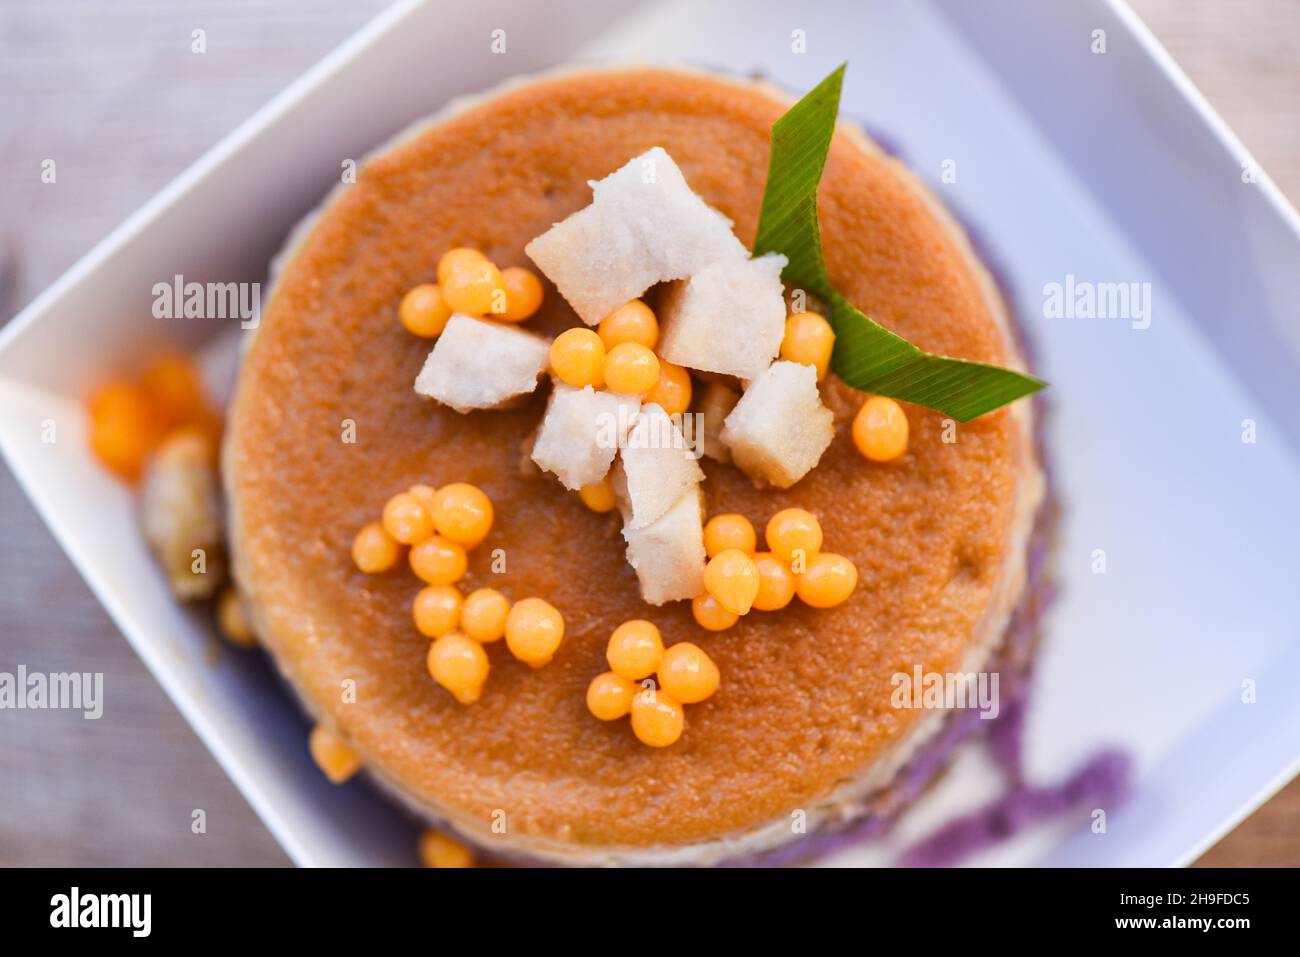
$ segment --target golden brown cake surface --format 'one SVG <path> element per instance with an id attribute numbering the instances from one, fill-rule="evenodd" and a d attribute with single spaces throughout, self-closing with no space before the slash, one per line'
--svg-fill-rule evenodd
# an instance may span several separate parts
<path id="1" fill-rule="evenodd" d="M 944 444 L 942 415 L 910 405 L 911 443 L 904 460 L 884 466 L 864 462 L 847 434 L 861 396 L 837 382 L 827 390 L 838 433 L 818 468 L 788 491 L 757 490 L 743 473 L 705 460 L 707 512 L 741 511 L 759 528 L 780 508 L 797 505 L 820 514 L 827 548 L 849 556 L 861 572 L 856 593 L 840 607 L 750 614 L 729 631 L 709 635 L 693 622 L 687 601 L 656 609 L 642 603 L 614 515 L 596 515 L 549 476 L 524 476 L 524 441 L 542 412 L 545 390 L 519 411 L 459 414 L 415 395 L 411 387 L 431 344 L 402 330 L 395 309 L 406 289 L 432 278 L 438 257 L 451 246 L 475 245 L 503 266 L 528 264 L 523 245 L 590 200 L 589 185 L 652 146 L 664 146 L 705 200 L 733 219 L 742 242 L 754 238 L 766 169 L 770 126 L 787 106 L 756 87 L 667 71 L 637 70 L 551 77 L 504 93 L 420 132 L 363 166 L 357 183 L 340 190 L 288 261 L 242 371 L 226 449 L 237 574 L 265 643 L 312 711 L 352 742 L 378 776 L 416 803 L 487 839 L 494 812 L 505 811 L 508 833 L 592 845 L 679 845 L 747 831 L 810 804 L 881 757 L 919 714 L 890 708 L 890 675 L 914 668 L 954 672 L 993 603 L 1013 536 L 1024 456 L 1023 424 L 1004 409 L 958 429 L 956 443 Z M 894 164 L 842 132 L 833 145 L 820 195 L 821 222 L 831 277 L 857 306 L 927 350 L 989 361 L 1010 362 L 1006 342 L 961 242 Z M 366 577 L 349 560 L 351 539 L 393 493 L 416 482 L 475 482 L 496 504 L 496 526 L 472 556 L 463 590 L 489 584 L 513 599 L 541 595 L 564 612 L 567 636 L 553 663 L 537 672 L 511 658 L 502 643 L 489 647 L 491 673 L 481 701 L 466 708 L 431 681 L 409 608 L 420 584 L 403 563 L 387 574 Z M 677 745 L 659 751 L 638 743 L 625 720 L 603 723 L 589 715 L 583 698 L 613 627 L 635 616 L 655 621 L 669 643 L 691 639 L 706 649 L 723 672 L 719 693 L 687 710 L 687 730 Z M 550 286 L 542 310 L 527 326 L 552 335 L 578 321 Z M 492 550 L 504 549 L 506 574 L 490 572 Z M 356 703 L 341 703 L 341 686 L 356 681 Z M 341 441 L 345 419 L 355 423 L 355 444 Z"/>

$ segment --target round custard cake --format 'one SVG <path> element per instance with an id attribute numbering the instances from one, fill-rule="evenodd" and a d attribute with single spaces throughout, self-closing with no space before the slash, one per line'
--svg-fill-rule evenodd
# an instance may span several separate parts
<path id="1" fill-rule="evenodd" d="M 627 561 L 617 513 L 597 514 L 528 461 L 529 443 L 546 405 L 546 386 L 518 408 L 460 414 L 412 391 L 431 344 L 404 331 L 395 313 L 405 291 L 431 279 L 440 254 L 455 246 L 475 246 L 501 266 L 526 265 L 525 244 L 591 200 L 590 185 L 653 146 L 666 148 L 696 192 L 733 221 L 737 238 L 752 245 L 764 186 L 772 124 L 792 102 L 766 85 L 677 70 L 638 68 L 550 74 L 453 106 L 365 161 L 355 184 L 340 186 L 285 250 L 260 329 L 246 351 L 230 412 L 224 459 L 234 571 L 259 637 L 310 713 L 354 748 L 369 775 L 411 807 L 491 853 L 568 863 L 706 863 L 756 852 L 796 838 L 791 816 L 801 810 L 809 829 L 859 813 L 941 726 L 945 712 L 892 708 L 892 675 L 979 670 L 999 644 L 1025 583 L 1027 541 L 1043 492 L 1026 401 L 953 429 L 940 413 L 905 404 L 912 436 L 904 458 L 884 465 L 865 461 L 848 433 L 863 396 L 828 375 L 821 393 L 835 415 L 836 437 L 817 467 L 789 490 L 761 488 L 733 466 L 703 460 L 706 513 L 741 512 L 759 529 L 781 508 L 801 506 L 821 517 L 826 546 L 855 562 L 861 578 L 849 601 L 825 611 L 794 602 L 781 612 L 749 614 L 723 633 L 704 632 L 685 601 L 649 607 Z M 853 127 L 839 125 L 818 195 L 830 279 L 861 310 L 928 351 L 1022 367 L 998 294 L 955 223 L 903 168 Z M 363 575 L 349 558 L 352 539 L 394 493 L 418 482 L 438 485 L 472 482 L 489 494 L 497 515 L 488 539 L 472 552 L 462 590 L 492 586 L 513 600 L 540 595 L 564 613 L 567 634 L 552 663 L 536 671 L 490 644 L 491 675 L 480 701 L 465 707 L 430 679 L 410 606 L 421 584 L 403 562 L 383 575 Z M 667 749 L 645 747 L 623 721 L 599 722 L 584 702 L 613 628 L 633 617 L 654 621 L 668 644 L 688 639 L 701 645 L 721 669 L 721 687 L 708 701 L 687 707 L 685 734 Z M 543 307 L 525 327 L 551 336 L 581 323 L 549 284 Z M 339 689 L 354 680 L 357 700 L 344 704 Z"/>

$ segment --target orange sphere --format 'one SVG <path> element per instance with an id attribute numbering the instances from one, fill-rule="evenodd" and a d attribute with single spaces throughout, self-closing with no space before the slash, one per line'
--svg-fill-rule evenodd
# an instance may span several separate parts
<path id="1" fill-rule="evenodd" d="M 627 715 L 630 711 L 633 698 L 639 689 L 636 683 L 612 672 L 606 672 L 596 676 L 588 686 L 586 700 L 589 712 L 598 719 L 604 721 L 614 720 Z"/>
<path id="2" fill-rule="evenodd" d="M 659 364 L 659 374 L 657 383 L 644 397 L 645 402 L 660 405 L 668 415 L 679 415 L 687 411 L 690 405 L 692 396 L 692 382 L 689 372 L 684 368 L 660 359 Z"/>
<path id="3" fill-rule="evenodd" d="M 555 607 L 542 599 L 533 597 L 521 600 L 510 609 L 505 626 L 505 636 L 508 648 L 515 657 L 536 669 L 548 664 L 562 642 L 565 629 L 563 617 Z"/>
<path id="4" fill-rule="evenodd" d="M 488 496 L 477 487 L 467 483 L 452 483 L 441 488 L 435 493 L 432 517 L 432 523 L 440 535 L 469 549 L 474 548 L 486 537 L 494 521 L 494 509 Z"/>
<path id="5" fill-rule="evenodd" d="M 426 637 L 436 638 L 456 630 L 459 625 L 464 600 L 459 590 L 452 585 L 429 585 L 419 591 L 413 600 L 412 613 L 417 630 Z"/>
<path id="6" fill-rule="evenodd" d="M 396 563 L 400 553 L 399 543 L 389 535 L 380 522 L 370 522 L 360 530 L 354 540 L 351 554 L 357 568 L 365 574 L 375 574 L 386 571 Z"/>
<path id="7" fill-rule="evenodd" d="M 641 299 L 635 299 L 619 307 L 602 319 L 598 325 L 598 332 L 608 351 L 620 344 L 628 342 L 636 343 L 653 350 L 657 344 L 659 333 L 659 326 L 654 313 Z"/>
<path id="8" fill-rule="evenodd" d="M 112 471 L 129 481 L 137 479 L 149 454 L 162 438 L 163 428 L 143 390 L 127 383 L 113 383 L 103 387 L 92 396 L 89 405 L 89 435 L 92 448 L 99 460 Z"/>
<path id="9" fill-rule="evenodd" d="M 744 515 L 730 513 L 713 516 L 706 524 L 703 531 L 706 554 L 710 558 L 727 549 L 736 549 L 751 555 L 756 551 L 756 533 L 753 526 Z"/>
<path id="10" fill-rule="evenodd" d="M 435 535 L 430 538 L 411 547 L 408 557 L 409 565 L 417 577 L 429 584 L 438 585 L 448 585 L 460 580 L 467 570 L 468 559 L 464 548 L 459 544 L 439 535 Z"/>
<path id="11" fill-rule="evenodd" d="M 898 458 L 906 452 L 909 436 L 909 425 L 905 412 L 895 400 L 882 396 L 872 396 L 866 400 L 853 420 L 851 431 L 855 446 L 864 457 L 872 461 L 887 462 Z"/>
<path id="12" fill-rule="evenodd" d="M 805 562 L 822 547 L 823 533 L 819 522 L 813 514 L 801 508 L 787 508 L 776 513 L 769 521 L 765 530 L 766 543 L 771 552 L 788 564 L 800 557 Z"/>
<path id="13" fill-rule="evenodd" d="M 740 549 L 730 548 L 722 551 L 709 560 L 704 571 L 705 588 L 726 610 L 739 615 L 747 614 L 752 606 L 759 589 L 758 570 L 752 558 Z"/>
<path id="14" fill-rule="evenodd" d="M 510 602 L 499 592 L 490 588 L 479 588 L 469 594 L 465 599 L 460 611 L 460 620 L 461 628 L 467 636 L 481 643 L 492 643 L 504 637 L 506 624 L 510 609 Z"/>
<path id="15" fill-rule="evenodd" d="M 649 348 L 635 342 L 624 342 L 616 345 L 606 353 L 602 373 L 607 390 L 623 394 L 643 394 L 654 388 L 659 379 L 660 365 L 658 358 Z"/>
<path id="16" fill-rule="evenodd" d="M 399 320 L 407 331 L 424 338 L 434 338 L 441 334 L 452 312 L 451 308 L 443 298 L 440 286 L 426 283 L 415 286 L 405 294 L 399 306 Z"/>
<path id="17" fill-rule="evenodd" d="M 690 642 L 680 642 L 667 649 L 660 663 L 657 675 L 659 684 L 665 693 L 682 703 L 696 703 L 704 701 L 715 693 L 720 683 L 720 674 L 716 665 L 702 649 Z"/>
<path id="18" fill-rule="evenodd" d="M 796 591 L 802 601 L 809 606 L 817 608 L 828 608 L 840 604 L 850 596 L 856 585 L 858 577 L 856 566 L 846 557 L 827 552 L 820 552 L 809 559 L 807 570 L 796 576 Z"/>
<path id="19" fill-rule="evenodd" d="M 711 595 L 707 593 L 692 599 L 692 614 L 698 624 L 707 630 L 716 632 L 726 630 L 737 623 L 739 615 L 726 609 Z"/>
<path id="20" fill-rule="evenodd" d="M 684 728 L 684 713 L 681 704 L 662 690 L 647 689 L 638 692 L 633 699 L 631 707 L 631 722 L 635 736 L 646 745 L 657 748 L 670 746 L 680 738 Z"/>
<path id="21" fill-rule="evenodd" d="M 523 267 L 509 267 L 501 271 L 502 283 L 505 291 L 504 310 L 499 314 L 494 312 L 494 316 L 509 322 L 521 322 L 533 316 L 541 306 L 544 292 L 540 279 L 528 269 Z"/>
<path id="22" fill-rule="evenodd" d="M 654 673 L 663 654 L 664 646 L 659 630 L 652 622 L 637 619 L 626 622 L 616 627 L 607 644 L 606 657 L 612 672 L 632 681 L 638 681 Z"/>

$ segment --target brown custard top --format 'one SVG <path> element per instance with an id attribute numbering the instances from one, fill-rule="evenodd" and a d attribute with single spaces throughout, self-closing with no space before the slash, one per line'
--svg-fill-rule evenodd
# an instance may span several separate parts
<path id="1" fill-rule="evenodd" d="M 705 200 L 731 218 L 742 242 L 754 238 L 766 169 L 770 126 L 786 107 L 756 88 L 664 70 L 552 77 L 505 93 L 418 134 L 364 165 L 356 183 L 341 190 L 288 263 L 243 368 L 227 450 L 237 571 L 265 643 L 312 710 L 352 742 L 378 774 L 419 803 L 489 827 L 494 810 L 504 810 L 509 832 L 595 845 L 682 844 L 749 829 L 805 806 L 882 755 L 917 715 L 890 707 L 890 675 L 903 670 L 957 670 L 1001 570 L 1017 489 L 1019 424 L 1003 410 L 960 428 L 958 442 L 944 444 L 941 414 L 907 405 L 912 441 L 904 459 L 888 465 L 869 464 L 854 449 L 847 429 L 862 396 L 835 381 L 826 388 L 838 435 L 818 467 L 789 491 L 759 490 L 738 470 L 704 460 L 707 513 L 742 512 L 759 528 L 781 507 L 802 506 L 821 516 L 827 548 L 848 556 L 861 571 L 857 591 L 840 607 L 750 614 L 729 631 L 710 635 L 693 622 L 688 601 L 654 609 L 641 601 L 615 515 L 594 514 L 550 476 L 528 475 L 526 438 L 540 419 L 546 389 L 519 411 L 460 414 L 415 395 L 412 384 L 431 346 L 398 325 L 396 307 L 409 287 L 432 279 L 438 257 L 451 246 L 477 246 L 502 266 L 527 265 L 524 244 L 591 200 L 589 185 L 652 146 L 664 146 Z M 540 595 L 564 612 L 567 636 L 551 664 L 536 672 L 490 645 L 491 672 L 481 701 L 463 707 L 430 679 L 410 609 L 419 584 L 404 562 L 383 576 L 362 575 L 348 557 L 352 538 L 392 494 L 413 483 L 477 483 L 495 502 L 496 525 L 472 557 L 462 589 L 493 586 L 513 600 Z M 1006 361 L 1005 344 L 958 243 L 893 165 L 840 133 L 833 145 L 819 199 L 830 276 L 857 306 L 927 350 L 988 361 Z M 658 624 L 668 644 L 689 639 L 704 647 L 721 669 L 721 689 L 705 703 L 689 706 L 682 740 L 663 751 L 639 744 L 626 721 L 600 722 L 585 709 L 585 686 L 605 668 L 604 646 L 615 625 L 640 616 Z M 579 321 L 549 284 L 543 308 L 527 327 L 553 335 Z M 356 681 L 356 703 L 341 704 L 341 681 Z M 495 549 L 505 552 L 505 574 L 490 570 Z M 355 423 L 355 443 L 341 440 L 345 419 Z"/>

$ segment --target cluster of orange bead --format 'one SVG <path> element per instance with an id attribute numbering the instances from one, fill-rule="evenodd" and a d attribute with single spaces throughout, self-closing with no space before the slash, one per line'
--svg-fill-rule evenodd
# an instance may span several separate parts
<path id="1" fill-rule="evenodd" d="M 490 665 L 483 646 L 504 638 L 514 657 L 538 669 L 549 662 L 563 639 L 565 623 L 559 611 L 541 598 L 526 598 L 512 605 L 504 595 L 491 588 L 478 588 L 465 597 L 456 586 L 468 568 L 468 552 L 482 542 L 492 527 L 494 513 L 490 499 L 478 487 L 465 483 L 453 483 L 436 490 L 422 483 L 391 497 L 383 508 L 382 519 L 362 527 L 352 545 L 352 558 L 359 570 L 372 575 L 394 567 L 404 546 L 409 546 L 408 565 L 426 585 L 413 600 L 412 613 L 417 631 L 433 640 L 426 659 L 430 676 L 466 705 L 479 699 Z"/>
<path id="2" fill-rule="evenodd" d="M 102 384 L 88 399 L 89 424 L 88 433 L 92 450 L 102 464 L 120 477 L 132 482 L 140 478 L 150 455 L 171 441 L 194 435 L 201 439 L 208 464 L 215 470 L 222 429 L 222 418 L 209 402 L 197 368 L 188 356 L 172 352 L 158 357 L 135 379 L 118 379 Z M 216 616 L 219 629 L 231 642 L 241 647 L 254 647 L 257 642 L 235 589 L 227 584 L 217 596 Z"/>
<path id="3" fill-rule="evenodd" d="M 180 354 L 168 354 L 157 359 L 136 379 L 115 380 L 104 384 L 92 393 L 88 402 L 90 443 L 95 454 L 102 464 L 122 478 L 133 481 L 139 478 L 146 458 L 171 435 L 182 429 L 196 429 L 208 442 L 214 462 L 221 431 L 221 416 L 211 407 L 192 361 Z"/>
<path id="4" fill-rule="evenodd" d="M 399 320 L 409 332 L 427 339 L 439 336 L 453 312 L 515 323 L 525 321 L 536 313 L 542 303 L 543 289 L 541 281 L 534 273 L 523 267 L 500 269 L 478 250 L 459 246 L 443 254 L 437 266 L 437 283 L 422 283 L 406 293 L 399 307 Z"/>
<path id="5" fill-rule="evenodd" d="M 665 649 L 659 629 L 651 622 L 639 619 L 626 622 L 614 630 L 607 645 L 606 656 L 610 670 L 595 677 L 588 687 L 586 701 L 592 715 L 603 721 L 612 721 L 630 714 L 633 732 L 640 741 L 651 747 L 668 747 L 679 739 L 684 729 L 683 705 L 703 702 L 719 688 L 720 676 L 717 666 L 701 648 L 689 642 L 681 642 Z"/>
<path id="6" fill-rule="evenodd" d="M 643 402 L 659 404 L 669 416 L 685 413 L 690 406 L 693 389 L 691 376 L 686 369 L 658 357 L 654 350 L 659 340 L 659 324 L 653 310 L 640 299 L 634 299 L 617 308 L 599 322 L 596 330 L 580 327 L 564 331 L 552 343 L 550 355 L 551 371 L 556 378 L 574 388 L 606 389 L 616 393 L 642 396 Z M 583 489 L 578 493 L 584 503 L 595 512 L 607 512 L 615 508 L 615 498 L 606 480 Z"/>
<path id="7" fill-rule="evenodd" d="M 692 609 L 696 622 L 710 631 L 725 631 L 751 610 L 774 611 L 786 607 L 796 595 L 808 606 L 827 609 L 845 601 L 856 587 L 857 567 L 846 557 L 822 550 L 823 532 L 815 515 L 803 509 L 789 508 L 776 513 L 767 524 L 764 534 L 768 551 L 758 552 L 755 527 L 741 514 L 725 514 L 712 517 L 703 530 L 708 561 L 704 574 L 705 593 L 693 599 Z"/>

